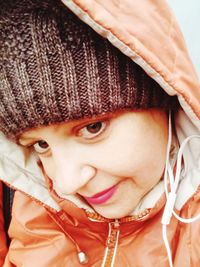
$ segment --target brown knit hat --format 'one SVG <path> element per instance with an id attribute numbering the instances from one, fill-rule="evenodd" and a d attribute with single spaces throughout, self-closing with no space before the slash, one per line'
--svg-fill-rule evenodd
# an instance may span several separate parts
<path id="1" fill-rule="evenodd" d="M 1 3 L 1 50 L 0 69 L 1 75 L 0 98 L 0 130 L 9 137 L 13 139 L 25 130 L 39 126 L 77 119 L 128 108 L 137 109 L 144 109 L 154 107 L 158 107 L 171 110 L 177 106 L 177 99 L 166 94 L 155 81 L 148 77 L 142 69 L 114 47 L 105 39 L 101 37 L 69 11 L 60 1 L 52 0 L 8 0 Z"/>

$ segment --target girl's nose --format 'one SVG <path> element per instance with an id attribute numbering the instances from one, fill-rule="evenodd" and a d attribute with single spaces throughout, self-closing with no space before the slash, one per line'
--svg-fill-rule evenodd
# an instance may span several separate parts
<path id="1" fill-rule="evenodd" d="M 96 173 L 96 169 L 85 162 L 84 156 L 80 157 L 77 155 L 72 155 L 71 153 L 70 157 L 64 157 L 64 155 L 61 156 L 63 157 L 58 157 L 56 160 L 55 169 L 56 167 L 55 173 L 54 182 L 56 185 L 57 190 L 63 194 L 74 194 L 82 188 L 94 177 Z"/>

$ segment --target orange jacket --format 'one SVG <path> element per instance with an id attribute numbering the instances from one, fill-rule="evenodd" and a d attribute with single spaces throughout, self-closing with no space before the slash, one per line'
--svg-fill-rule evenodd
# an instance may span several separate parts
<path id="1" fill-rule="evenodd" d="M 0 178 L 16 190 L 14 199 L 11 223 L 9 233 L 12 241 L 3 266 L 33 267 L 56 267 L 65 266 L 74 267 L 83 266 L 80 262 L 78 256 L 83 251 L 88 259 L 84 266 L 112 266 L 114 259 L 116 267 L 150 267 L 154 266 L 169 267 L 166 250 L 163 242 L 161 220 L 166 201 L 162 185 L 159 185 L 148 194 L 143 201 L 140 208 L 133 215 L 114 221 L 103 218 L 91 210 L 77 199 L 71 197 L 67 200 L 62 199 L 56 195 L 49 181 L 45 181 L 33 155 L 27 156 L 21 148 L 7 140 L 0 134 Z M 124 1 L 114 0 L 103 1 L 97 0 L 62 0 L 69 8 L 96 31 L 107 38 L 125 54 L 131 58 L 138 64 L 154 79 L 158 82 L 165 91 L 171 95 L 177 95 L 183 109 L 178 112 L 175 121 L 177 136 L 180 144 L 187 136 L 200 133 L 200 85 L 194 69 L 188 55 L 181 33 L 173 16 L 165 1 L 142 0 L 138 1 L 128 0 Z M 170 248 L 172 252 L 174 267 L 200 267 L 200 219 L 190 224 L 184 224 L 172 216 L 167 232 Z M 181 180 L 177 194 L 176 211 L 181 217 L 188 218 L 194 217 L 200 213 L 200 161 L 200 141 L 189 144 L 184 154 L 184 160 L 187 164 L 187 172 Z"/>
<path id="2" fill-rule="evenodd" d="M 6 245 L 6 238 L 4 230 L 4 224 L 3 211 L 2 198 L 3 200 L 2 184 L 0 181 L 0 266 L 2 266 L 4 261 L 4 256 L 5 258 L 7 250 Z"/>
<path id="3" fill-rule="evenodd" d="M 85 212 L 70 202 L 66 201 L 61 201 L 62 210 L 58 212 L 47 209 L 39 203 L 19 192 L 16 192 L 13 210 L 13 217 L 9 232 L 10 235 L 13 239 L 5 262 L 4 267 L 10 266 L 45 267 L 70 266 L 74 267 L 83 266 L 79 263 L 78 254 L 81 250 L 86 253 L 89 261 L 84 266 L 101 266 L 105 253 L 108 246 L 108 258 L 112 258 L 113 248 L 116 242 L 115 233 L 119 228 L 120 233 L 115 262 L 115 266 L 119 267 L 138 266 L 157 266 L 168 267 L 168 260 L 162 238 L 161 219 L 163 211 L 163 206 L 165 201 L 163 195 L 154 208 L 147 210 L 138 216 L 134 216 L 121 219 L 118 224 L 111 222 L 103 221 L 103 219 L 93 214 L 91 219 L 86 216 Z M 200 225 L 199 220 L 192 225 L 179 223 L 173 216 L 168 230 L 168 234 L 170 246 L 173 251 L 174 266 L 183 267 L 195 267 L 199 266 L 200 260 L 200 243 L 199 239 L 200 229 Z M 198 191 L 184 207 L 179 214 L 184 217 L 190 217 L 200 212 L 200 194 Z M 109 227 L 111 227 L 113 236 L 109 235 Z M 107 263 L 105 266 L 113 266 Z"/>

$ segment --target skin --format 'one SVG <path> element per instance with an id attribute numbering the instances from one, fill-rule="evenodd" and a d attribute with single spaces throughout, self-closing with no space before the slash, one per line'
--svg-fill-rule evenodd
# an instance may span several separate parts
<path id="1" fill-rule="evenodd" d="M 159 181 L 164 171 L 168 136 L 168 121 L 166 112 L 156 109 L 152 109 L 147 111 L 125 111 L 112 114 L 108 114 L 90 119 L 86 119 L 38 128 L 28 131 L 22 134 L 19 141 L 23 146 L 33 147 L 38 154 L 47 175 L 56 183 L 57 191 L 66 194 L 78 194 L 83 197 L 90 197 L 117 184 L 117 189 L 114 194 L 109 200 L 102 204 L 93 204 L 92 207 L 101 215 L 108 218 L 120 218 L 129 215 L 134 209 L 140 201 Z"/>

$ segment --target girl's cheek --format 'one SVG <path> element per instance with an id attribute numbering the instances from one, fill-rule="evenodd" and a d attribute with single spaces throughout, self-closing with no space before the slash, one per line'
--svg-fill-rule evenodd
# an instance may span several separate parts
<path id="1" fill-rule="evenodd" d="M 56 168 L 52 159 L 50 158 L 46 159 L 48 158 L 43 159 L 45 158 L 40 158 L 43 168 L 45 172 L 49 178 L 54 179 L 56 171 Z"/>

